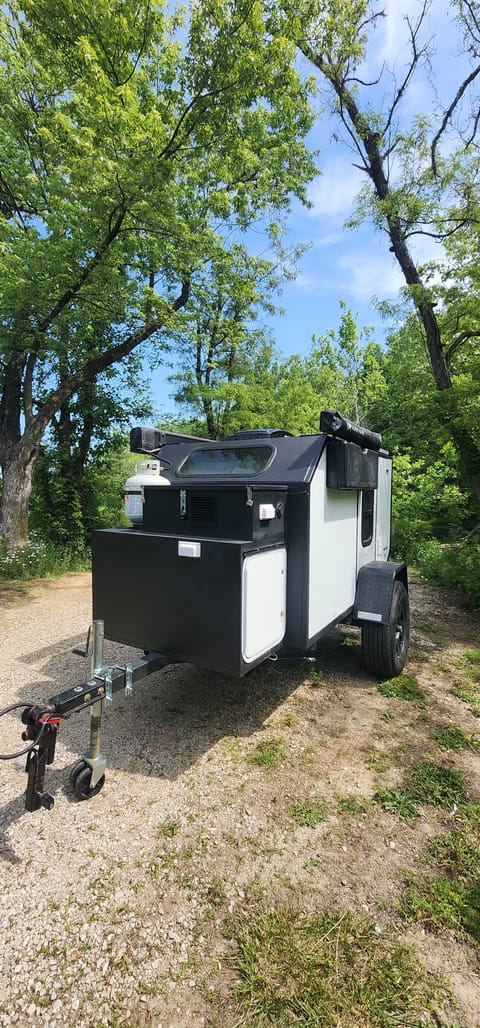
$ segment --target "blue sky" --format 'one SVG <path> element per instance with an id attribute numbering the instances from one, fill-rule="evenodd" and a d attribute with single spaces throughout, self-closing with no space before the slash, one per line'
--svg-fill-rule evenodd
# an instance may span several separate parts
<path id="1" fill-rule="evenodd" d="M 313 335 L 338 327 L 340 316 L 340 299 L 344 300 L 358 318 L 359 327 L 373 326 L 376 338 L 381 344 L 390 326 L 382 320 L 375 306 L 375 300 L 395 300 L 404 281 L 390 251 L 387 238 L 366 223 L 354 231 L 344 228 L 345 221 L 354 209 L 354 201 L 366 178 L 353 164 L 354 157 L 342 143 L 332 138 L 339 124 L 322 115 L 317 121 L 309 139 L 312 149 L 318 149 L 320 173 L 309 188 L 310 211 L 296 203 L 290 216 L 287 243 L 309 242 L 311 246 L 300 262 L 296 279 L 286 284 L 278 300 L 286 314 L 267 320 L 278 347 L 285 355 L 308 352 Z M 425 33 L 434 40 L 436 52 L 433 64 L 434 86 L 428 81 L 426 72 L 418 73 L 408 90 L 400 112 L 406 123 L 414 114 L 432 112 L 434 103 L 440 111 L 450 102 L 465 70 L 465 57 L 456 51 L 457 30 L 453 28 L 453 9 L 448 0 L 433 0 Z M 419 0 L 388 0 L 381 5 L 387 16 L 380 20 L 373 34 L 366 61 L 365 78 L 375 79 L 384 64 L 395 72 L 397 81 L 401 81 L 408 58 L 406 14 L 413 20 L 419 11 Z M 175 410 L 169 397 L 173 389 L 166 381 L 166 368 L 156 373 L 153 383 L 156 400 L 163 412 Z M 438 245 L 424 237 L 415 242 L 417 259 L 427 259 L 434 253 L 438 256 Z M 377 89 L 374 102 L 377 106 L 391 86 L 391 80 L 385 75 Z M 262 253 L 265 249 L 265 239 L 251 234 L 253 252 Z"/>

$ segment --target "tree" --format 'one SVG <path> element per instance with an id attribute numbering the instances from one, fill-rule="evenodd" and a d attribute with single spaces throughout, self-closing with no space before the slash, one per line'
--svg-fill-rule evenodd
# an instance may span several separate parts
<path id="1" fill-rule="evenodd" d="M 128 474 L 128 464 L 125 459 L 126 445 L 125 433 L 133 418 L 144 419 L 153 417 L 150 388 L 142 373 L 141 361 L 135 352 L 128 359 L 79 389 L 77 396 L 63 405 L 54 417 L 41 445 L 34 469 L 30 514 L 31 528 L 57 546 L 82 554 L 89 543 L 92 529 L 112 524 L 111 509 L 114 523 L 121 517 L 122 503 L 120 485 Z"/>
<path id="2" fill-rule="evenodd" d="M 172 347 L 177 356 L 179 371 L 170 379 L 177 384 L 174 400 L 205 419 L 207 433 L 210 438 L 221 438 L 233 430 L 232 421 L 238 408 L 245 385 L 252 381 L 252 365 L 270 360 L 272 347 L 267 331 L 258 322 L 262 312 L 273 313 L 276 309 L 270 296 L 278 289 L 279 277 L 272 261 L 250 256 L 243 245 L 235 244 L 227 255 L 211 262 L 192 276 L 188 303 L 172 337 Z"/>
<path id="3" fill-rule="evenodd" d="M 410 57 L 400 81 L 393 70 L 384 70 L 371 81 L 365 68 L 366 45 L 384 11 L 372 0 L 355 0 L 347 5 L 328 0 L 313 4 L 307 0 L 294 6 L 282 5 L 298 47 L 318 72 L 333 99 L 332 111 L 343 127 L 357 166 L 369 179 L 360 197 L 359 217 L 370 216 L 389 239 L 390 248 L 400 267 L 423 334 L 432 374 L 439 397 L 438 413 L 453 439 L 465 477 L 479 505 L 480 501 L 480 440 L 465 412 L 462 391 L 457 389 L 456 362 L 460 351 L 480 335 L 478 308 L 473 316 L 463 291 L 453 320 L 446 309 L 437 307 L 437 295 L 428 273 L 415 259 L 411 238 L 423 232 L 443 242 L 456 235 L 471 218 L 471 196 L 480 169 L 475 141 L 479 121 L 476 101 L 471 108 L 464 105 L 480 72 L 479 52 L 480 34 L 479 7 L 476 0 L 456 0 L 457 19 L 464 44 L 472 62 L 450 103 L 431 125 L 427 117 L 416 117 L 408 128 L 400 115 L 402 103 L 416 74 L 432 57 L 430 45 L 422 39 L 432 0 L 421 0 L 416 20 L 405 16 L 410 42 Z M 380 83 L 388 100 L 376 110 Z M 461 149 L 450 155 L 453 137 Z M 441 153 L 447 132 L 450 137 Z"/>
<path id="4" fill-rule="evenodd" d="M 192 4 L 183 25 L 180 10 L 149 0 L 13 0 L 0 8 L 0 153 L 0 462 L 3 486 L 0 514 L 0 535 L 9 549 L 24 545 L 28 536 L 27 514 L 33 468 L 45 430 L 54 416 L 92 381 L 149 340 L 158 345 L 188 300 L 191 277 L 198 267 L 226 252 L 228 231 L 245 228 L 255 220 L 277 235 L 293 194 L 305 200 L 305 184 L 313 174 L 313 164 L 303 139 L 311 124 L 309 89 L 294 67 L 294 46 L 278 30 L 261 0 L 241 0 L 233 6 L 225 0 Z"/>
<path id="5" fill-rule="evenodd" d="M 365 326 L 359 330 L 355 316 L 344 301 L 340 301 L 341 318 L 338 330 L 331 329 L 323 336 L 314 336 L 312 349 L 307 365 L 312 383 L 320 378 L 319 391 L 325 390 L 325 368 L 330 369 L 332 377 L 328 391 L 334 398 L 325 405 L 334 407 L 359 424 L 373 428 L 379 428 L 377 411 L 385 397 L 386 385 L 382 369 L 383 359 L 379 346 L 373 341 L 372 330 Z"/>
<path id="6" fill-rule="evenodd" d="M 240 430 L 269 427 L 278 427 L 296 434 L 318 433 L 321 409 L 339 409 L 347 416 L 367 425 L 376 425 L 376 409 L 386 395 L 387 387 L 383 373 L 384 356 L 367 329 L 359 329 L 354 315 L 342 300 L 340 323 L 337 329 L 330 329 L 324 336 L 313 336 L 311 351 L 305 356 L 282 357 L 264 337 L 248 332 L 245 326 L 222 316 L 229 307 L 220 308 L 214 293 L 213 307 L 206 306 L 206 335 L 192 336 L 182 350 L 190 361 L 178 377 L 185 385 L 177 396 L 188 410 L 193 411 L 194 420 L 184 424 L 184 429 L 199 435 L 205 432 L 215 438 Z M 233 339 L 236 347 L 233 361 L 228 360 Z M 199 356 L 200 362 L 198 382 L 194 365 Z M 210 318 L 210 313 L 220 311 L 220 316 Z M 208 416 L 213 413 L 212 433 Z M 228 335 L 232 326 L 233 336 Z"/>

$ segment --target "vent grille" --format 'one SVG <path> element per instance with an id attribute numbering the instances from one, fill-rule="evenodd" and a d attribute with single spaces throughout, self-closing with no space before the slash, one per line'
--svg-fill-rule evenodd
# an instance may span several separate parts
<path id="1" fill-rule="evenodd" d="M 216 514 L 216 497 L 212 495 L 192 493 L 190 497 L 190 513 L 192 521 L 197 521 L 211 524 L 215 522 Z"/>

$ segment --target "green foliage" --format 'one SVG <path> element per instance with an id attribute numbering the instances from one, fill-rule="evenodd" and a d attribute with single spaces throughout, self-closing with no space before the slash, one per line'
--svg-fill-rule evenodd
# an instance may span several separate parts
<path id="1" fill-rule="evenodd" d="M 297 801 L 290 809 L 290 813 L 292 817 L 298 825 L 312 828 L 327 819 L 325 804 L 321 797 L 312 796 L 302 801 Z"/>
<path id="2" fill-rule="evenodd" d="M 463 749 L 472 750 L 479 750 L 480 744 L 472 736 L 459 726 L 451 724 L 447 726 L 440 732 L 435 737 L 440 749 L 447 751 L 459 751 Z"/>
<path id="3" fill-rule="evenodd" d="M 469 525 L 471 516 L 471 505 L 460 487 L 459 480 L 458 461 L 451 443 L 442 448 L 437 460 L 413 461 L 407 453 L 394 455 L 392 544 L 395 552 L 403 554 L 403 558 L 416 562 L 420 561 L 425 542 L 434 536 L 441 542 L 451 542 L 457 539 L 460 533 Z"/>
<path id="4" fill-rule="evenodd" d="M 304 358 L 295 354 L 284 359 L 275 351 L 266 333 L 254 325 L 259 312 L 271 304 L 270 292 L 275 281 L 271 265 L 264 261 L 251 261 L 240 249 L 227 267 L 229 278 L 225 281 L 226 265 L 202 275 L 197 286 L 192 284 L 192 300 L 187 309 L 177 344 L 181 349 L 180 372 L 175 377 L 181 384 L 176 397 L 187 411 L 193 414 L 201 433 L 220 437 L 236 430 L 277 426 L 295 434 L 318 433 L 320 409 L 339 409 L 347 416 L 373 427 L 372 419 L 386 387 L 382 369 L 383 356 L 369 329 L 359 329 L 353 314 L 342 300 L 339 327 L 313 339 L 311 350 Z"/>
<path id="5" fill-rule="evenodd" d="M 0 530 L 11 548 L 25 541 L 30 473 L 47 426 L 78 392 L 138 348 L 154 347 L 157 357 L 165 352 L 166 337 L 187 301 L 192 277 L 211 261 L 228 261 L 232 238 L 256 221 L 273 245 L 280 239 L 292 196 L 304 201 L 306 185 L 316 170 L 303 138 L 313 123 L 309 102 L 313 84 L 297 73 L 294 44 L 283 35 L 267 3 L 194 3 L 188 7 L 124 0 L 120 17 L 107 0 L 66 0 L 60 6 L 50 0 L 25 0 L 0 7 L 0 145 L 5 165 L 0 180 L 0 306 L 2 321 L 0 356 L 0 457 L 4 486 L 0 516 Z M 13 484 L 21 478 L 25 487 L 19 507 L 15 506 Z M 72 532 L 78 535 L 77 510 L 72 510 Z"/>
<path id="6" fill-rule="evenodd" d="M 368 809 L 368 801 L 360 801 L 352 796 L 347 796 L 345 797 L 341 797 L 338 802 L 338 808 L 341 813 L 356 815 L 361 815 L 366 813 Z"/>
<path id="7" fill-rule="evenodd" d="M 402 902 L 402 910 L 407 920 L 419 921 L 433 930 L 449 929 L 460 933 L 480 949 L 480 888 L 478 882 L 478 868 L 480 864 L 480 837 L 478 816 L 466 807 L 464 813 L 455 829 L 435 837 L 424 852 L 423 861 L 431 866 L 427 873 L 410 873 L 407 877 L 407 886 Z"/>
<path id="8" fill-rule="evenodd" d="M 391 697 L 424 704 L 426 700 L 425 693 L 419 686 L 414 676 L 409 674 L 403 673 L 397 677 L 381 683 L 378 686 L 379 692 L 386 697 Z"/>
<path id="9" fill-rule="evenodd" d="M 382 788 L 377 790 L 373 797 L 374 801 L 380 805 L 385 810 L 395 815 L 400 821 L 404 821 L 410 824 L 415 824 L 418 820 L 420 813 L 418 808 L 408 793 L 400 789 L 386 789 Z"/>
<path id="10" fill-rule="evenodd" d="M 471 711 L 476 717 L 480 717 L 480 685 L 474 683 L 454 686 L 451 690 L 452 695 L 459 699 L 470 707 Z"/>
<path id="11" fill-rule="evenodd" d="M 290 909 L 279 908 L 237 917 L 229 923 L 228 934 L 235 940 L 237 951 L 234 960 L 237 981 L 235 991 L 239 1009 L 235 1022 L 240 1028 L 273 1025 L 286 1028 L 293 1025 L 356 1028 L 360 1025 L 421 1024 L 427 1026 L 447 1024 L 440 1013 L 442 1005 L 437 982 L 426 973 L 412 951 L 384 935 L 378 935 L 373 922 L 366 918 L 358 918 L 345 911 L 328 911 L 315 915 L 306 915 Z"/>
<path id="12" fill-rule="evenodd" d="M 407 877 L 407 887 L 402 904 L 402 910 L 407 920 L 415 920 L 435 930 L 446 928 L 462 932 L 478 944 L 480 937 L 480 887 L 476 881 L 467 885 L 462 881 L 446 878 L 439 874 L 433 875 L 412 874 Z"/>
<path id="13" fill-rule="evenodd" d="M 366 763 L 367 768 L 380 774 L 384 774 L 391 766 L 390 756 L 384 751 L 377 751 L 367 758 Z"/>
<path id="14" fill-rule="evenodd" d="M 252 753 L 248 754 L 247 758 L 248 762 L 270 770 L 279 768 L 285 759 L 286 755 L 284 747 L 281 741 L 275 737 L 267 740 L 263 740 L 259 742 Z"/>
<path id="15" fill-rule="evenodd" d="M 442 545 L 435 540 L 421 542 L 415 546 L 415 561 L 425 578 L 439 585 L 462 590 L 472 607 L 480 608 L 480 543 L 469 540 L 447 545 Z"/>
<path id="16" fill-rule="evenodd" d="M 90 563 L 90 555 L 87 550 L 81 551 L 75 548 L 60 547 L 47 541 L 37 540 L 33 537 L 27 547 L 16 551 L 6 552 L 0 549 L 0 580 L 4 581 L 56 577 L 67 571 L 76 571 L 88 569 Z"/>
<path id="17" fill-rule="evenodd" d="M 440 765 L 430 761 L 423 761 L 411 766 L 406 773 L 406 783 L 409 794 L 417 801 L 443 807 L 452 807 L 456 803 L 460 803 L 465 800 L 465 787 L 462 773 L 457 769 Z"/>
<path id="18" fill-rule="evenodd" d="M 78 481 L 74 473 L 74 462 L 62 456 L 56 448 L 45 447 L 36 463 L 32 495 L 30 521 L 32 529 L 37 536 L 59 548 L 66 547 L 81 552 L 90 542 L 91 533 L 94 529 L 127 525 L 123 512 L 122 487 L 129 474 L 133 473 L 135 457 L 125 451 L 125 440 L 119 435 L 113 435 L 109 445 L 89 456 Z"/>
<path id="19" fill-rule="evenodd" d="M 179 831 L 181 826 L 179 821 L 174 819 L 166 819 L 159 827 L 160 832 L 163 836 L 167 838 L 171 838 L 175 836 Z"/>

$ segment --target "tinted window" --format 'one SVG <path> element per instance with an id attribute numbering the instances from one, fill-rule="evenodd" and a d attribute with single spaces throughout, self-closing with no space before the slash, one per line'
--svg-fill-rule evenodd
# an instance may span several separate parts
<path id="1" fill-rule="evenodd" d="M 191 452 L 178 470 L 179 474 L 187 476 L 255 476 L 265 469 L 271 458 L 273 451 L 271 446 L 249 446 L 251 447 L 225 448 L 211 448 L 197 449 Z"/>
<path id="2" fill-rule="evenodd" d="M 362 545 L 366 546 L 370 544 L 373 536 L 374 516 L 374 503 L 375 491 L 371 489 L 362 491 L 362 506 L 361 529 L 361 537 Z"/>

